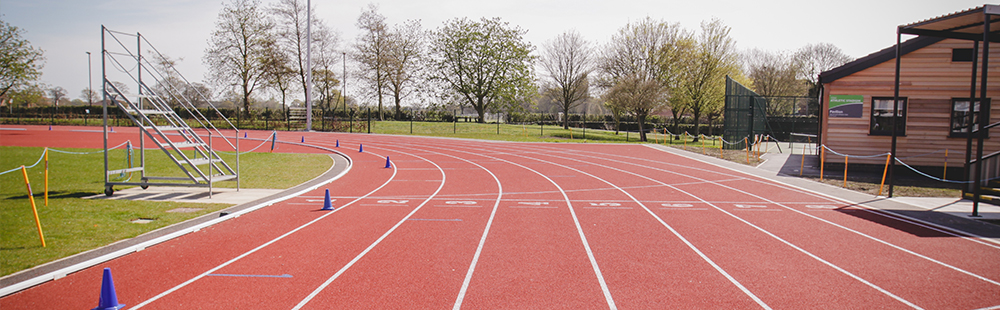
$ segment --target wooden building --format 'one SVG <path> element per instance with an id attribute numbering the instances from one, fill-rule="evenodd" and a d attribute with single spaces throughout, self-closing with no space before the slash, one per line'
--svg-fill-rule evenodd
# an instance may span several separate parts
<path id="1" fill-rule="evenodd" d="M 961 167 L 965 164 L 969 130 L 969 96 L 975 97 L 974 107 L 978 107 L 981 95 L 981 80 L 973 81 L 974 48 L 975 40 L 921 35 L 898 44 L 899 68 L 897 131 L 897 158 L 912 166 L 944 166 L 946 149 L 948 167 Z M 822 100 L 821 140 L 826 146 L 837 152 L 852 155 L 871 155 L 889 152 L 891 148 L 893 105 L 895 90 L 897 46 L 892 46 L 821 74 Z M 989 58 L 988 66 L 977 71 L 979 76 L 986 70 L 988 83 L 983 108 L 973 114 L 976 119 L 980 113 L 986 115 L 989 124 L 1000 121 L 1000 112 L 990 111 L 990 100 L 1000 94 L 1000 43 L 991 43 L 988 48 Z M 978 25 L 971 25 L 970 38 L 975 30 L 983 27 L 983 16 L 993 16 L 978 12 L 996 7 L 986 6 L 908 25 L 899 28 L 923 26 L 931 22 L 956 21 L 953 17 L 971 15 L 979 21 Z M 1000 151 L 1000 132 L 987 133 L 984 145 L 985 154 Z M 886 157 L 872 158 L 857 158 L 849 159 L 850 164 L 860 163 L 883 165 Z M 826 162 L 844 163 L 844 156 L 826 156 Z M 981 56 L 986 48 L 979 43 L 975 53 Z M 934 24 L 947 29 L 956 29 L 960 26 Z M 979 127 L 978 120 L 973 120 L 974 131 Z M 983 59 L 979 57 L 977 66 L 982 66 Z M 976 155 L 973 146 L 972 159 Z"/>

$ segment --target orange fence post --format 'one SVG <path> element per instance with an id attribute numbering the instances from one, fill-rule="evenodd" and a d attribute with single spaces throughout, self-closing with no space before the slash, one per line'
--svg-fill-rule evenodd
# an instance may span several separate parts
<path id="1" fill-rule="evenodd" d="M 891 154 L 887 154 L 884 171 L 883 172 L 882 180 L 880 186 L 879 192 L 877 196 L 881 196 L 883 189 L 887 173 L 889 163 L 891 156 Z"/>
<path id="2" fill-rule="evenodd" d="M 844 169 L 844 178 L 843 187 L 846 188 L 847 182 L 847 176 L 848 166 L 849 156 L 845 156 Z"/>
<path id="3" fill-rule="evenodd" d="M 800 172 L 800 176 L 804 175 L 803 174 L 804 166 L 804 160 L 805 156 L 806 146 L 807 145 L 803 144 L 803 150 L 801 156 Z M 791 150 L 790 151 L 791 153 Z"/>
<path id="4" fill-rule="evenodd" d="M 749 156 L 750 149 L 750 146 L 748 142 L 748 138 L 746 137 L 745 136 L 744 140 L 746 148 L 746 160 L 749 166 L 750 163 Z"/>
<path id="5" fill-rule="evenodd" d="M 946 147 L 944 161 L 944 166 L 942 179 L 945 180 L 947 180 L 946 175 L 947 177 L 947 167 L 948 161 L 947 163 L 948 154 L 948 150 Z"/>
<path id="6" fill-rule="evenodd" d="M 45 241 L 37 211 L 36 205 L 34 200 L 25 166 L 22 165 L 21 168 L 25 181 L 29 196 L 29 198 L 32 208 L 36 225 L 38 231 L 42 246 L 46 247 Z"/>
<path id="7" fill-rule="evenodd" d="M 722 137 L 720 135 L 719 139 L 719 143 L 720 159 L 724 159 L 723 150 L 724 141 Z"/>

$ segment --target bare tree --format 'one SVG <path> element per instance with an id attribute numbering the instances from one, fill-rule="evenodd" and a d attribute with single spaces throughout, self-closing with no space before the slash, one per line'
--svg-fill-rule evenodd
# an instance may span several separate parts
<path id="1" fill-rule="evenodd" d="M 352 56 L 359 63 L 361 72 L 360 76 L 363 81 L 371 86 L 370 91 L 377 101 L 378 109 L 378 119 L 383 121 L 383 97 L 388 81 L 388 57 L 391 39 L 389 29 L 385 22 L 386 18 L 378 12 L 378 6 L 370 3 L 367 8 L 359 17 L 356 24 L 361 31 L 357 38 L 355 46 L 356 52 Z"/>
<path id="2" fill-rule="evenodd" d="M 853 60 L 850 56 L 846 55 L 841 49 L 830 43 L 819 43 L 817 44 L 809 44 L 796 51 L 793 57 L 801 64 L 802 69 L 798 78 L 807 80 L 810 84 L 809 96 L 814 96 L 818 95 L 818 76 L 821 72 L 829 70 L 847 63 Z"/>
<path id="3" fill-rule="evenodd" d="M 293 64 L 291 58 L 286 54 L 276 48 L 270 50 L 266 56 L 264 61 L 266 86 L 278 92 L 281 98 L 280 104 L 285 116 L 287 116 L 287 96 L 294 88 L 297 75 L 296 70 L 292 68 Z"/>
<path id="4" fill-rule="evenodd" d="M 592 60 L 593 51 L 587 41 L 582 38 L 577 31 L 568 31 L 545 43 L 544 50 L 541 60 L 542 67 L 547 71 L 550 85 L 552 92 L 546 92 L 554 98 L 559 103 L 564 114 L 563 123 L 563 128 L 568 130 L 570 109 L 576 106 L 589 96 L 589 75 L 594 69 L 594 64 Z"/>
<path id="5" fill-rule="evenodd" d="M 608 102 L 608 107 L 613 111 L 618 110 L 635 115 L 639 118 L 640 136 L 641 141 L 646 141 L 645 133 L 643 123 L 650 110 L 654 111 L 662 107 L 666 94 L 666 87 L 659 81 L 643 77 L 639 74 L 621 77 L 602 97 Z"/>
<path id="6" fill-rule="evenodd" d="M 693 117 L 695 142 L 700 134 L 700 121 L 703 114 L 715 112 L 723 107 L 725 87 L 725 76 L 741 74 L 734 40 L 729 37 L 730 28 L 726 26 L 718 18 L 708 22 L 701 22 L 701 31 L 696 40 L 695 48 L 686 54 L 686 68 L 681 71 L 682 80 L 671 100 L 681 100 Z"/>
<path id="7" fill-rule="evenodd" d="M 306 1 L 300 0 L 280 0 L 270 9 L 276 18 L 276 24 L 278 48 L 291 59 L 292 68 L 296 72 L 304 98 L 307 90 L 307 73 L 312 68 L 306 68 L 307 56 L 307 12 Z M 323 22 L 313 17 L 312 22 L 312 29 L 318 29 Z"/>
<path id="8" fill-rule="evenodd" d="M 58 104 L 60 100 L 61 99 L 66 95 L 66 91 L 63 87 L 56 86 L 49 89 L 51 96 L 52 94 L 53 100 L 53 106 L 58 107 Z"/>
<path id="9" fill-rule="evenodd" d="M 599 65 L 601 72 L 600 85 L 607 89 L 613 89 L 617 84 L 626 82 L 634 85 L 618 90 L 619 93 L 629 91 L 655 91 L 657 94 L 634 94 L 625 97 L 646 98 L 656 99 L 645 104 L 623 107 L 621 110 L 634 115 L 639 122 L 640 136 L 641 141 L 646 141 L 645 120 L 649 114 L 666 107 L 673 89 L 678 87 L 680 72 L 683 68 L 682 57 L 692 46 L 690 35 L 677 24 L 671 24 L 647 18 L 636 23 L 627 25 L 616 33 L 603 51 Z M 627 103 L 621 100 L 613 100 L 605 94 L 605 100 L 611 105 Z M 650 87 L 648 82 L 657 82 L 661 89 Z M 674 109 L 675 118 L 682 114 Z"/>
<path id="10" fill-rule="evenodd" d="M 314 82 L 317 84 L 320 97 L 320 101 L 323 105 L 324 109 L 329 110 L 333 99 L 340 95 L 340 91 L 336 87 L 341 84 L 335 72 L 337 68 L 336 64 L 340 63 L 341 59 L 341 55 L 337 48 L 339 41 L 339 35 L 324 25 L 321 24 L 315 31 L 314 38 L 315 43 L 313 47 L 314 58 L 314 66 L 313 70 Z"/>
<path id="11" fill-rule="evenodd" d="M 766 108 L 768 115 L 775 115 L 784 114 L 792 108 L 793 100 L 778 100 L 784 96 L 803 96 L 807 94 L 807 81 L 799 79 L 803 75 L 802 63 L 785 52 L 770 52 L 757 49 L 753 49 L 743 54 L 743 61 L 754 91 L 758 94 L 765 97 L 771 97 Z"/>
<path id="12" fill-rule="evenodd" d="M 231 0 L 221 11 L 203 60 L 209 67 L 211 76 L 219 85 L 231 90 L 234 85 L 240 90 L 242 104 L 248 116 L 251 102 L 251 95 L 265 80 L 265 65 L 264 61 L 274 47 L 274 39 L 271 33 L 274 24 L 263 11 L 258 0 Z"/>
<path id="13" fill-rule="evenodd" d="M 419 70 L 422 64 L 424 48 L 424 32 L 421 28 L 420 20 L 409 20 L 403 24 L 395 26 L 390 35 L 386 58 L 386 80 L 388 89 L 394 99 L 396 120 L 401 117 L 401 101 L 415 89 L 412 84 L 417 80 Z"/>

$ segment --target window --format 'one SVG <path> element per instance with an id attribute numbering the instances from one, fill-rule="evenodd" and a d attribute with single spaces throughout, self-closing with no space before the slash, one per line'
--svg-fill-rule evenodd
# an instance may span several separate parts
<path id="1" fill-rule="evenodd" d="M 892 135 L 891 127 L 893 120 L 893 112 L 892 97 L 872 97 L 872 103 L 870 129 L 870 135 Z M 906 120 L 906 98 L 900 97 L 897 103 L 898 109 L 898 113 L 895 117 L 896 121 L 896 134 L 900 136 L 905 136 Z"/>
<path id="2" fill-rule="evenodd" d="M 951 122 L 950 137 L 967 137 L 969 132 L 969 98 L 953 98 L 952 103 Z M 973 131 L 979 129 L 980 114 L 989 119 L 990 98 L 986 98 L 986 105 L 981 105 L 979 100 L 976 100 L 973 106 L 972 125 Z M 985 138 L 989 136 L 989 132 L 987 129 Z"/>
<path id="3" fill-rule="evenodd" d="M 972 62 L 974 57 L 973 53 L 973 49 L 969 48 L 959 48 L 952 50 L 952 62 Z"/>

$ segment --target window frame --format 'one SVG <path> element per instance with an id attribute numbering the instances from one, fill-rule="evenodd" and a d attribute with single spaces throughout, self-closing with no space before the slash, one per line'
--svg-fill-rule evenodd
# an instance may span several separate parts
<path id="1" fill-rule="evenodd" d="M 956 112 L 955 107 L 958 102 L 967 101 L 972 101 L 967 97 L 963 98 L 952 98 L 951 110 L 949 120 L 949 133 L 948 137 L 953 138 L 967 138 L 969 134 L 968 132 L 956 132 L 955 122 L 956 124 Z M 974 102 L 979 102 L 979 106 L 980 110 L 974 113 L 981 115 L 985 112 L 985 117 L 989 120 L 991 116 L 990 105 L 991 107 L 991 99 L 989 98 L 981 99 L 983 98 L 979 98 Z M 974 124 L 978 125 L 980 120 L 978 117 L 974 117 Z M 987 130 L 984 138 L 989 138 L 989 130 Z M 963 118 L 968 116 L 962 115 Z"/>
<path id="2" fill-rule="evenodd" d="M 869 135 L 874 136 L 890 136 L 893 134 L 893 130 L 876 130 L 875 127 L 878 123 L 876 121 L 876 101 L 885 100 L 892 102 L 894 97 L 877 97 L 873 96 L 870 100 Z M 902 123 L 897 123 L 897 136 L 906 136 L 906 125 L 908 101 L 908 97 L 899 97 L 899 100 L 897 104 L 901 104 L 896 117 L 902 121 Z"/>

